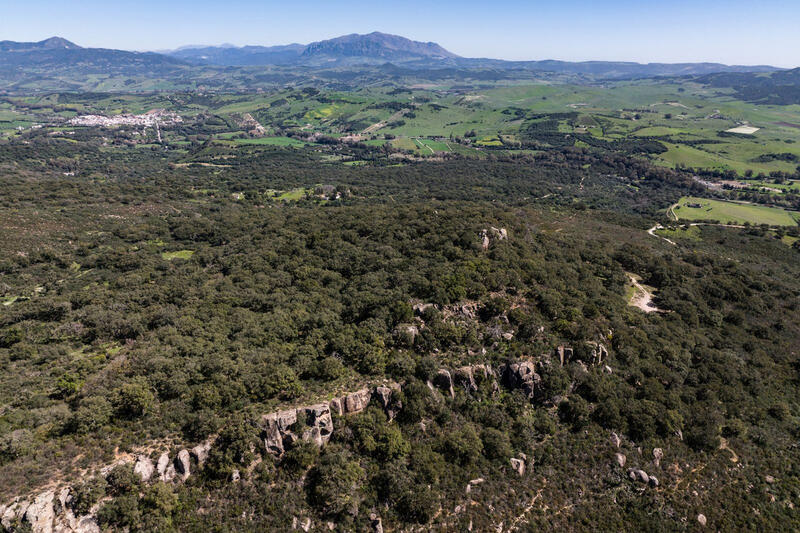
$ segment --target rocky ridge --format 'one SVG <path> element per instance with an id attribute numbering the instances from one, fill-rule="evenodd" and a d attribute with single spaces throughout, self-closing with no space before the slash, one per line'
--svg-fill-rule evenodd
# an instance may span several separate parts
<path id="1" fill-rule="evenodd" d="M 367 387 L 324 402 L 282 410 L 262 415 L 257 422 L 264 453 L 279 457 L 295 442 L 302 439 L 321 447 L 327 444 L 335 431 L 334 418 L 353 415 L 361 412 L 375 402 L 386 414 L 391 421 L 403 407 L 399 392 L 403 389 L 399 383 L 385 383 L 375 386 Z M 479 364 L 450 369 L 440 368 L 428 383 L 429 388 L 450 397 L 455 397 L 456 388 L 468 394 L 475 393 L 485 384 L 495 393 L 499 392 L 500 384 L 511 390 L 520 390 L 532 401 L 543 401 L 541 370 L 548 364 L 568 364 L 572 358 L 573 349 L 560 345 L 552 356 L 499 365 Z M 75 491 L 70 485 L 46 490 L 33 495 L 18 497 L 0 507 L 0 524 L 4 530 L 12 532 L 29 530 L 35 533 L 97 533 L 101 531 L 96 514 L 102 502 L 96 504 L 85 514 L 78 516 L 75 510 Z M 193 447 L 180 449 L 174 456 L 166 452 L 161 453 L 155 461 L 149 456 L 141 454 L 132 459 L 123 459 L 101 468 L 98 475 L 105 477 L 117 466 L 129 464 L 145 484 L 160 481 L 168 483 L 183 483 L 203 467 L 217 438 L 212 437 Z M 509 460 L 511 468 L 521 476 L 530 471 L 532 466 L 523 454 Z M 590 362 L 596 366 L 607 360 L 608 352 L 603 344 L 595 343 Z M 631 479 L 648 483 L 650 479 L 636 471 L 630 471 Z M 241 480 L 242 473 L 234 470 L 230 482 Z M 626 463 L 618 458 L 620 468 Z"/>

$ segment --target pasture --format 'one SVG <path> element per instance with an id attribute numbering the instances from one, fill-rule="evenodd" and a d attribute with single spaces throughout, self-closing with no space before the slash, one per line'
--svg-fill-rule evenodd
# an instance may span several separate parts
<path id="1" fill-rule="evenodd" d="M 670 210 L 678 220 L 683 220 L 705 222 L 718 222 L 724 224 L 766 224 L 772 226 L 796 226 L 800 220 L 800 212 L 789 211 L 778 208 L 694 197 L 683 197 Z"/>

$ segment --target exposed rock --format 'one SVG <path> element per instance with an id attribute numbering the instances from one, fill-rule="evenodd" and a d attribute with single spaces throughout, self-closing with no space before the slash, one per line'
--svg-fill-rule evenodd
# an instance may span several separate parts
<path id="1" fill-rule="evenodd" d="M 534 371 L 535 367 L 533 362 L 529 361 L 523 361 L 523 362 L 506 365 L 503 372 L 503 381 L 508 388 L 515 389 L 522 389 L 529 399 L 533 399 L 538 393 L 540 388 L 541 380 L 540 376 Z"/>
<path id="2" fill-rule="evenodd" d="M 650 475 L 649 480 L 649 485 L 654 488 L 658 487 L 659 485 L 659 480 L 654 476 Z"/>
<path id="3" fill-rule="evenodd" d="M 369 403 L 371 394 L 367 388 L 347 395 L 344 399 L 344 414 L 354 414 L 363 411 Z"/>
<path id="4" fill-rule="evenodd" d="M 418 303 L 413 305 L 413 309 L 415 316 L 421 316 L 427 309 L 432 308 L 436 309 L 436 305 L 432 303 Z"/>
<path id="5" fill-rule="evenodd" d="M 612 374 L 613 372 L 612 368 L 609 366 L 604 364 L 603 371 L 608 374 Z"/>
<path id="6" fill-rule="evenodd" d="M 382 386 L 377 386 L 374 393 L 381 406 L 384 410 L 388 409 L 390 405 L 392 393 L 392 389 L 388 387 Z"/>
<path id="7" fill-rule="evenodd" d="M 663 450 L 660 448 L 654 448 L 653 453 L 654 461 L 653 461 L 655 466 L 659 468 L 661 460 L 663 457 Z"/>
<path id="8" fill-rule="evenodd" d="M 6 507 L 0 519 L 0 523 L 5 529 L 10 530 L 16 521 L 22 519 L 25 515 L 30 502 L 17 500 Z"/>
<path id="9" fill-rule="evenodd" d="M 165 476 L 169 463 L 169 455 L 165 452 L 160 455 L 156 465 L 156 471 L 158 474 L 160 479 L 164 480 Z"/>
<path id="10" fill-rule="evenodd" d="M 321 447 L 329 441 L 333 431 L 333 423 L 328 403 L 323 403 L 310 406 L 297 410 L 305 412 L 306 418 L 306 423 L 310 428 L 303 432 L 302 438 L 307 441 L 313 442 Z"/>
<path id="11" fill-rule="evenodd" d="M 208 440 L 192 448 L 191 453 L 192 457 L 194 457 L 197 462 L 198 466 L 202 467 L 205 463 L 209 455 L 210 450 L 212 445 L 212 440 Z"/>
<path id="12" fill-rule="evenodd" d="M 185 448 L 178 453 L 176 458 L 174 462 L 175 469 L 177 473 L 181 475 L 181 480 L 186 480 L 190 475 L 190 467 L 191 465 L 189 452 Z"/>
<path id="13" fill-rule="evenodd" d="M 570 347 L 562 345 L 557 347 L 557 353 L 559 358 L 560 364 L 562 367 L 573 359 L 573 349 Z"/>
<path id="14" fill-rule="evenodd" d="M 628 477 L 633 481 L 639 481 L 646 484 L 650 482 L 650 477 L 647 473 L 640 469 L 628 469 Z"/>
<path id="15" fill-rule="evenodd" d="M 342 398 L 333 398 L 329 403 L 329 407 L 332 413 L 336 414 L 338 416 L 344 416 L 344 406 Z"/>
<path id="16" fill-rule="evenodd" d="M 507 239 L 508 235 L 506 228 L 500 228 L 490 227 L 491 231 L 494 236 L 495 237 L 499 240 L 503 240 Z"/>
<path id="17" fill-rule="evenodd" d="M 776 480 L 773 476 L 769 475 L 766 475 L 765 478 L 766 483 L 770 484 L 774 484 Z"/>
<path id="18" fill-rule="evenodd" d="M 707 522 L 707 519 L 705 515 L 703 514 L 698 514 L 697 516 L 697 520 L 700 524 L 702 526 L 706 526 Z"/>
<path id="19" fill-rule="evenodd" d="M 466 390 L 472 392 L 476 392 L 478 388 L 474 378 L 473 368 L 469 366 L 459 368 L 455 372 L 453 378 L 454 383 L 461 386 Z"/>
<path id="20" fill-rule="evenodd" d="M 148 456 L 144 455 L 139 455 L 134 466 L 133 473 L 139 475 L 143 482 L 149 481 L 155 471 L 155 467 L 152 461 Z"/>
<path id="21" fill-rule="evenodd" d="M 31 526 L 32 531 L 36 533 L 53 533 L 54 507 L 55 492 L 51 491 L 46 491 L 38 495 L 28 507 L 25 514 L 25 519 Z"/>
<path id="22" fill-rule="evenodd" d="M 433 382 L 436 386 L 444 390 L 449 393 L 451 397 L 455 397 L 453 386 L 453 380 L 451 375 L 449 371 L 445 369 L 440 369 L 434 377 Z"/>
<path id="23" fill-rule="evenodd" d="M 240 481 L 241 477 L 241 475 L 238 469 L 234 469 L 231 474 L 230 481 L 234 483 Z"/>
<path id="24" fill-rule="evenodd" d="M 382 520 L 380 516 L 373 512 L 370 516 L 371 525 L 374 533 L 383 533 Z"/>
<path id="25" fill-rule="evenodd" d="M 168 482 L 170 482 L 174 480 L 177 474 L 176 471 L 174 464 L 169 464 L 167 467 L 163 477 L 163 481 Z"/>
<path id="26" fill-rule="evenodd" d="M 265 425 L 262 431 L 262 437 L 266 451 L 279 456 L 284 453 L 283 437 L 278 427 L 275 423 Z"/>
<path id="27" fill-rule="evenodd" d="M 386 413 L 390 421 L 395 418 L 402 406 L 402 404 L 398 401 L 393 402 L 393 391 L 390 387 L 382 386 L 375 387 L 374 395 L 379 403 Z"/>
<path id="28" fill-rule="evenodd" d="M 625 466 L 627 459 L 625 455 L 621 453 L 617 453 L 616 452 L 615 457 L 616 462 L 621 469 Z"/>
<path id="29" fill-rule="evenodd" d="M 611 441 L 612 443 L 616 448 L 620 448 L 621 444 L 621 440 L 619 436 L 614 432 L 612 432 L 611 435 Z"/>
<path id="30" fill-rule="evenodd" d="M 515 458 L 511 458 L 510 461 L 512 468 L 522 477 L 525 473 L 525 462 L 523 459 Z"/>

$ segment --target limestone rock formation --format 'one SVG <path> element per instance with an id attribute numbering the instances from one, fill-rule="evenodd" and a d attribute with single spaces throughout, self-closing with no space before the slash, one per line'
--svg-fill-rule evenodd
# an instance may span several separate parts
<path id="1" fill-rule="evenodd" d="M 433 382 L 436 386 L 442 389 L 446 392 L 452 397 L 456 396 L 455 395 L 453 387 L 453 380 L 451 375 L 449 371 L 445 369 L 440 369 L 434 377 Z"/>
<path id="2" fill-rule="evenodd" d="M 134 466 L 134 473 L 140 476 L 143 482 L 149 481 L 155 471 L 155 467 L 153 463 L 149 457 L 145 455 L 139 455 Z"/>

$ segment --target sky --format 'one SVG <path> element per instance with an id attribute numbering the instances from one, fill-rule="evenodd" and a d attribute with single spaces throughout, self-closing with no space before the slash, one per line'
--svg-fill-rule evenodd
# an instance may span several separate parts
<path id="1" fill-rule="evenodd" d="M 89 0 L 0 0 L 0 40 L 35 41 L 57 35 L 84 46 L 137 50 L 161 50 L 196 44 L 268 45 L 312 42 L 345 34 L 383 31 L 422 41 L 435 41 L 458 55 L 516 60 L 562 59 L 571 61 L 590 60 L 618 60 L 644 62 L 719 62 L 729 64 L 767 64 L 784 67 L 800 67 L 800 1 L 796 0 L 526 0 L 405 0 L 399 3 L 382 0 L 225 0 L 139 0 L 135 1 Z"/>

